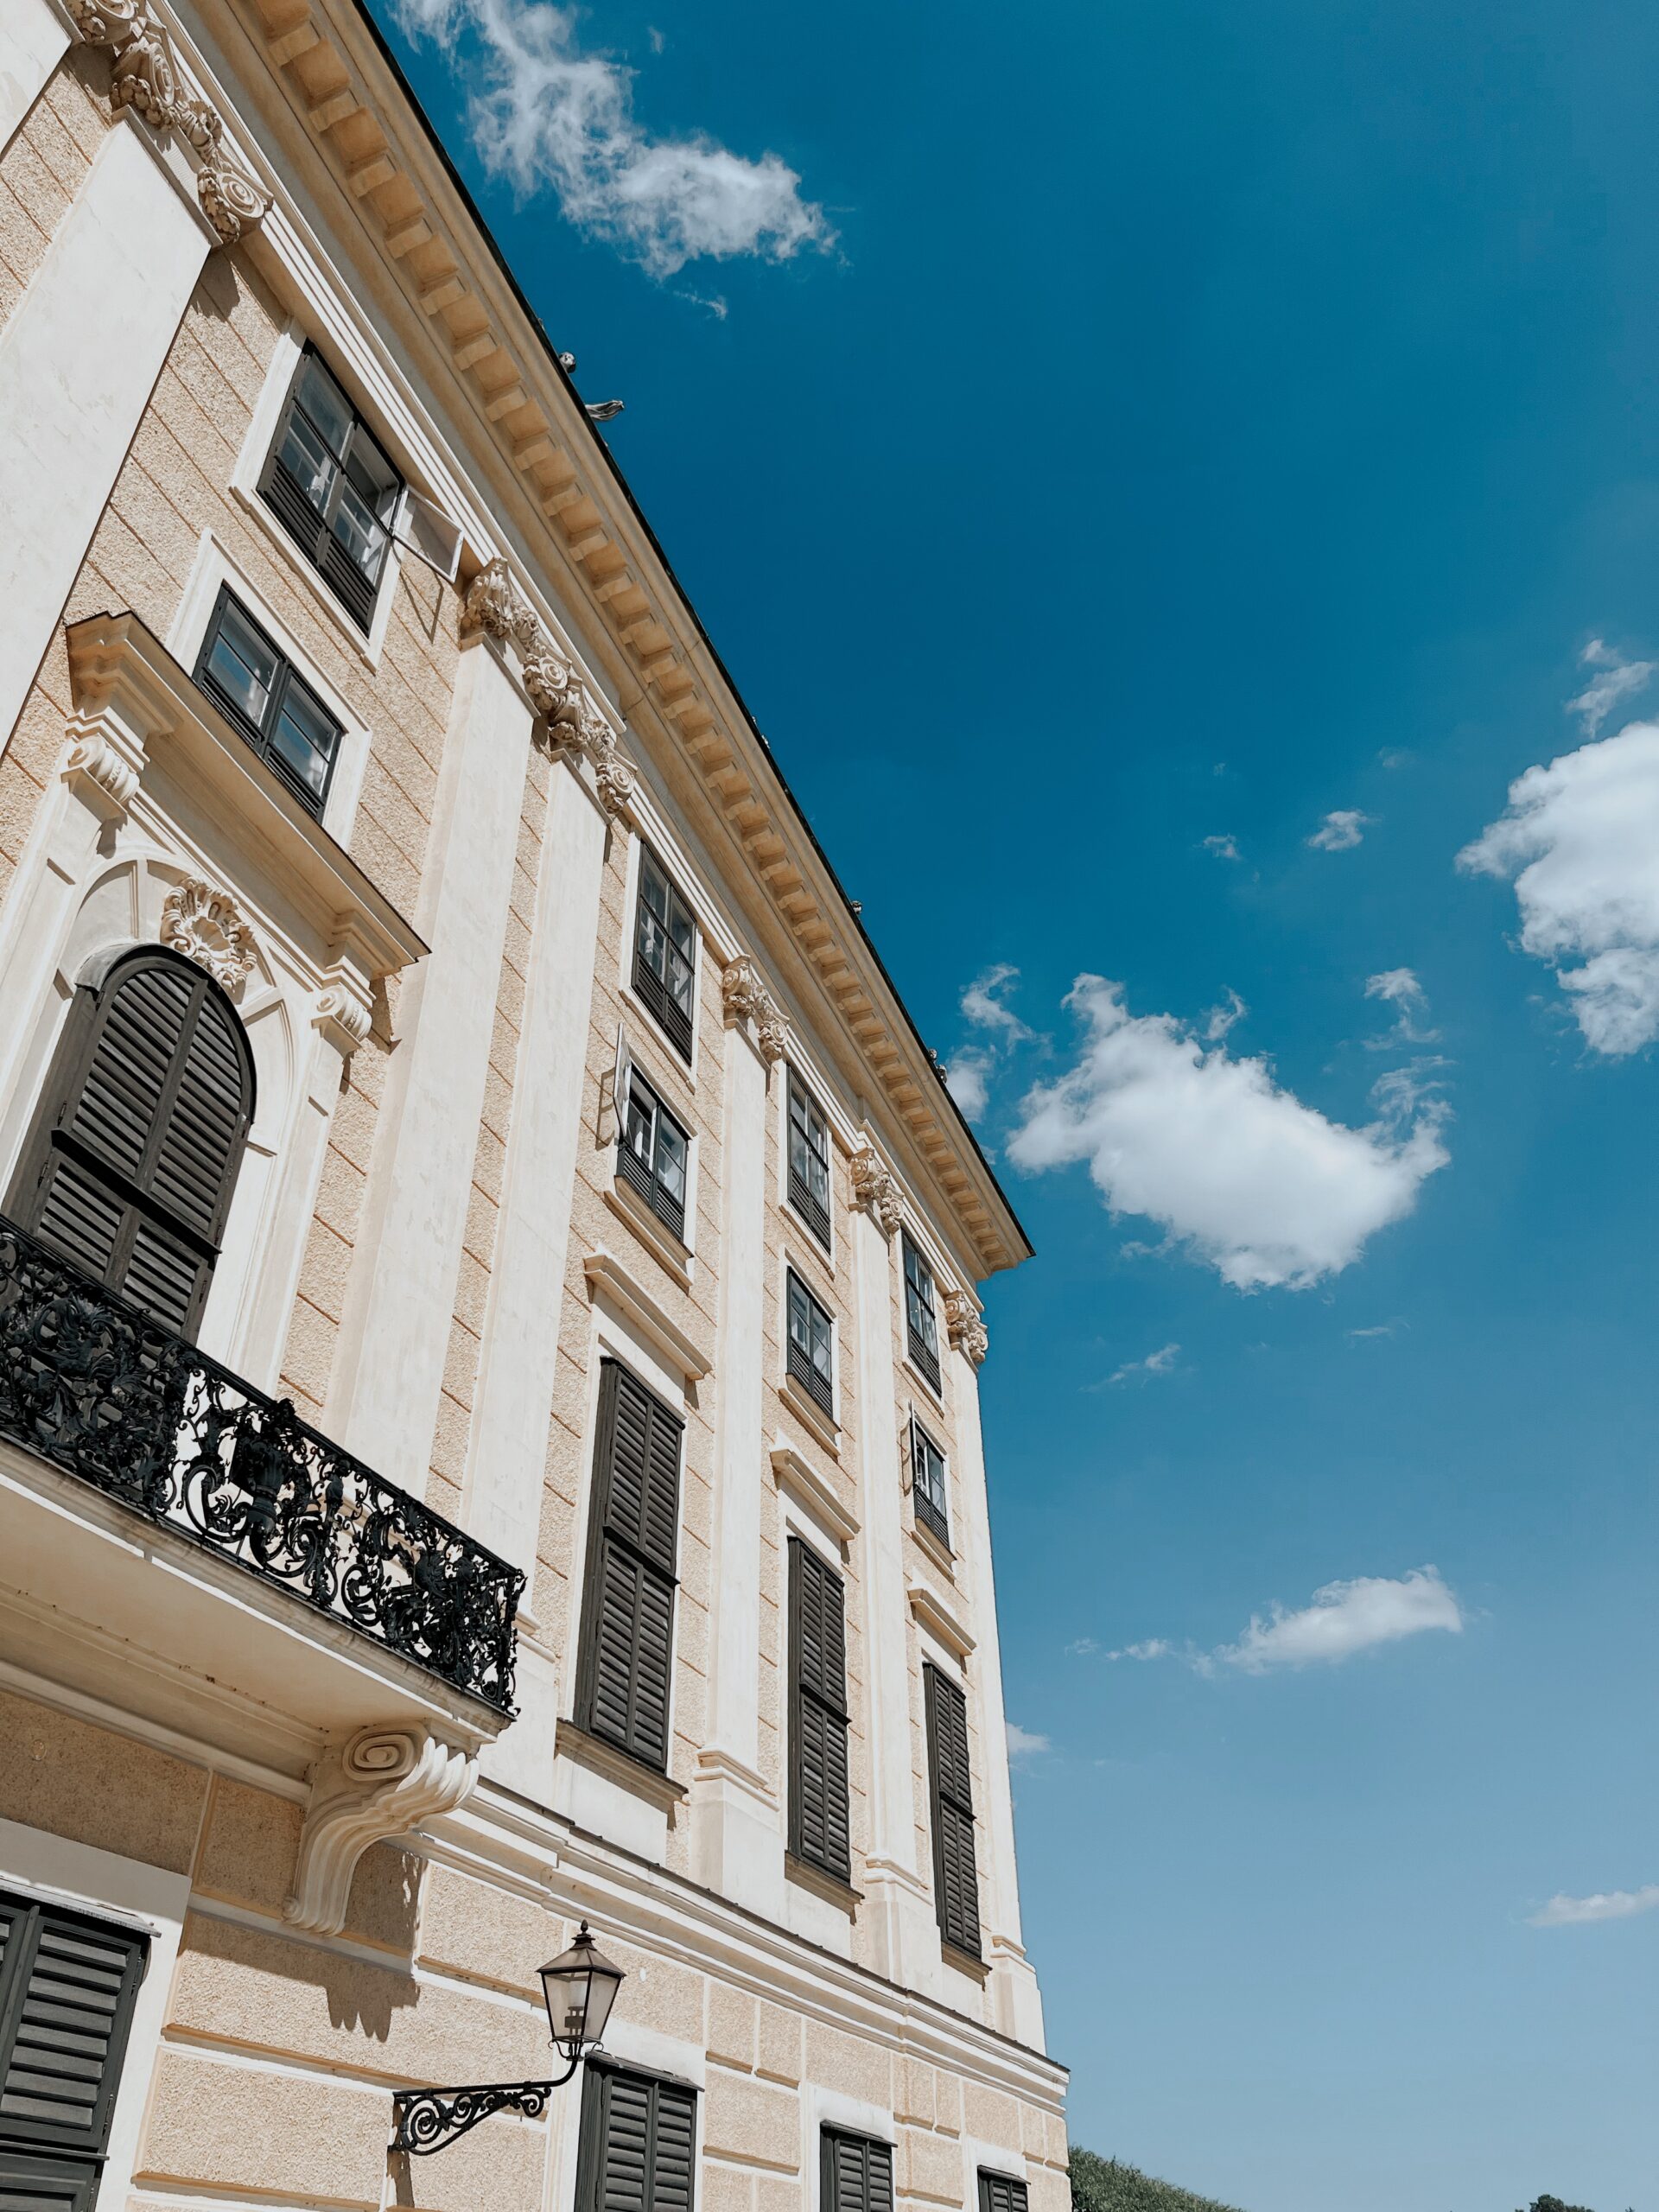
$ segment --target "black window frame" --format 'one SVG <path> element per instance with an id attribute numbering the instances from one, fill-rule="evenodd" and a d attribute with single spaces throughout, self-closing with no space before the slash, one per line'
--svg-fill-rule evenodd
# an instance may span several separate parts
<path id="1" fill-rule="evenodd" d="M 367 634 L 391 562 L 397 520 L 407 486 L 405 480 L 315 344 L 308 340 L 301 352 L 257 486 L 260 495 L 293 542 L 357 626 Z M 351 482 L 350 464 L 359 442 L 366 443 L 392 481 L 391 504 L 386 519 L 374 518 L 385 538 L 379 566 L 371 575 L 335 531 L 334 522 L 343 501 L 343 486 Z M 335 474 L 324 508 L 319 511 L 308 491 L 282 458 L 296 414 L 333 460 Z M 337 450 L 302 403 L 302 390 L 308 369 L 313 363 L 333 385 L 351 419 L 342 448 Z"/>
<path id="2" fill-rule="evenodd" d="M 695 914 L 666 868 L 642 840 L 636 893 L 632 982 L 633 990 L 680 1056 L 690 1065 L 693 1057 L 697 982 L 698 931 Z M 647 897 L 647 885 L 653 876 L 663 890 L 663 911 L 659 915 Z M 648 950 L 653 930 L 663 949 L 663 973 L 652 965 Z M 677 968 L 684 969 L 687 1004 L 682 1005 L 671 979 Z M 689 957 L 674 941 L 674 930 L 683 921 L 691 944 Z"/>
<path id="3" fill-rule="evenodd" d="M 8 1216 L 89 1276 L 188 1340 L 194 1338 L 205 1306 L 257 1102 L 251 1048 L 237 1009 L 215 979 L 174 949 L 141 944 L 99 961 L 82 977 L 72 1001 L 4 1205 Z M 195 1046 L 205 1035 L 213 1055 L 234 1058 L 238 1089 L 213 1183 L 212 1204 L 191 1217 L 181 1196 L 180 1149 L 204 1134 L 201 1089 L 210 1062 L 195 1060 Z M 168 979 L 157 987 L 181 1007 L 170 1052 L 138 1065 L 137 1044 L 160 1041 L 154 1010 L 141 990 L 125 1005 L 125 993 L 152 972 Z M 147 1297 L 133 1269 L 142 1239 L 152 1284 L 160 1287 L 163 1262 L 191 1271 L 189 1293 L 177 1310 L 166 1310 Z M 124 1166 L 102 1133 L 112 1117 L 103 1101 L 112 1094 L 124 1121 L 118 1137 L 140 1140 Z M 71 1236 L 68 1224 L 86 1224 L 100 1211 L 111 1226 L 105 1264 L 94 1264 L 90 1228 Z M 136 1077 L 143 1075 L 154 1096 L 148 1108 Z"/>
<path id="4" fill-rule="evenodd" d="M 821 2127 L 820 2158 L 820 2212 L 894 2212 L 893 2146 L 890 2142 L 839 2126 L 825 2125 Z M 857 2184 L 850 2189 L 844 2187 L 852 2156 L 858 2160 Z M 841 2152 L 851 2154 L 844 2163 Z"/>
<path id="5" fill-rule="evenodd" d="M 801 1535 L 792 1531 L 789 1537 L 789 1849 L 795 1857 L 846 1883 L 851 1878 L 850 1805 L 849 1747 L 850 1719 L 846 1679 L 845 1580 Z"/>
<path id="6" fill-rule="evenodd" d="M 656 1088 L 631 1059 L 625 1065 L 626 1096 L 619 1120 L 617 1141 L 617 1175 L 636 1191 L 652 1212 L 685 1245 L 691 1168 L 692 1135 L 666 1105 Z M 682 1146 L 683 1193 L 678 1199 L 661 1178 L 660 1141 L 664 1123 L 677 1135 Z M 642 1094 L 650 1121 L 650 1160 L 642 1159 L 632 1143 L 635 1092 Z"/>
<path id="7" fill-rule="evenodd" d="M 1024 2178 L 982 2166 L 977 2171 L 977 2194 L 979 2212 L 1029 2212 L 1027 2183 Z"/>
<path id="8" fill-rule="evenodd" d="M 591 1490 L 575 1709 L 577 1726 L 656 1773 L 667 1773 L 671 1749 L 678 1541 L 683 1490 L 684 1421 L 620 1361 L 602 1359 Z M 641 1504 L 631 1518 L 619 1497 L 619 1461 L 623 1421 L 631 1417 L 643 1424 Z M 619 1656 L 606 1648 L 625 1594 L 631 1589 L 634 1611 L 625 1684 L 605 1670 Z M 645 1680 L 650 1653 L 642 1649 L 647 1611 L 653 1611 L 663 1651 L 660 1672 Z M 673 1470 L 664 1499 L 655 1440 L 664 1428 L 671 1433 Z M 639 1715 L 653 1690 L 661 1708 L 660 1738 L 654 1738 Z M 607 1708 L 620 1701 L 626 1715 L 620 1725 L 607 1719 Z"/>
<path id="9" fill-rule="evenodd" d="M 791 1065 L 787 1083 L 787 1187 L 790 1205 L 828 1253 L 832 1246 L 831 1208 L 833 1188 L 830 1125 L 810 1088 Z M 810 1164 L 815 1160 L 823 1173 L 823 1191 L 822 1199 L 812 1187 Z M 810 1166 L 804 1173 L 797 1164 L 798 1150 Z"/>
<path id="10" fill-rule="evenodd" d="M 944 1944 L 976 1961 L 982 1956 L 978 1899 L 976 1834 L 966 1694 L 961 1686 L 930 1660 L 923 1667 L 930 1784 L 936 1915 Z"/>
<path id="11" fill-rule="evenodd" d="M 645 2107 L 639 2190 L 631 2212 L 695 2212 L 699 2157 L 698 2092 L 693 2084 L 648 2069 L 626 2066 L 596 2055 L 583 2068 L 574 2212 L 605 2212 L 611 2197 L 605 2186 L 612 2107 L 619 2088 L 626 2088 Z M 683 2168 L 664 2181 L 662 2160 L 656 2156 L 661 2144 L 665 2106 L 679 2113 L 675 2149 L 683 2144 Z"/>
<path id="12" fill-rule="evenodd" d="M 912 1412 L 910 1425 L 911 1480 L 912 1507 L 916 1518 L 949 1549 L 950 1546 L 948 1468 L 946 1455 L 925 1426 Z M 932 1490 L 932 1471 L 929 1455 L 938 1466 L 938 1496 Z"/>
<path id="13" fill-rule="evenodd" d="M 66 2051 L 60 2115 L 0 2111 L 0 2193 L 57 2198 L 78 2212 L 92 2212 L 105 2167 L 138 1994 L 147 1968 L 150 1939 L 146 1932 L 22 1891 L 0 1889 L 0 2094 L 10 2083 L 21 2044 L 35 2106 L 50 2105 L 55 2073 L 39 2074 L 38 2064 Z M 77 2031 L 60 2015 L 64 2008 L 89 2015 L 89 2026 Z M 80 2047 L 100 2032 L 107 2035 L 101 2056 Z M 35 1980 L 43 1954 L 48 1962 L 40 1977 L 52 1993 L 43 1999 Z M 106 2031 L 93 2025 L 100 2015 L 108 2022 Z"/>
<path id="14" fill-rule="evenodd" d="M 786 1268 L 785 1301 L 786 1371 L 832 1421 L 835 1417 L 836 1332 L 834 1317 L 794 1268 Z M 828 1373 L 819 1369 L 810 1350 L 798 1342 L 794 1326 L 794 1308 L 798 1294 L 806 1308 L 809 1319 L 816 1318 L 823 1324 L 828 1343 Z"/>
<path id="15" fill-rule="evenodd" d="M 905 1288 L 907 1350 L 912 1363 L 937 1395 L 942 1390 L 942 1380 L 938 1331 L 937 1282 L 930 1262 L 906 1230 L 901 1233 L 901 1260 Z"/>
<path id="16" fill-rule="evenodd" d="M 322 818 L 340 755 L 345 727 L 226 582 L 219 588 L 193 673 L 194 680 L 306 810 L 319 820 Z M 216 679 L 211 665 L 213 649 L 221 633 L 226 610 L 232 608 L 270 653 L 276 666 L 264 723 L 254 719 Z M 334 741 L 321 791 L 315 792 L 292 772 L 275 745 L 275 733 L 289 694 L 298 692 L 333 730 Z"/>

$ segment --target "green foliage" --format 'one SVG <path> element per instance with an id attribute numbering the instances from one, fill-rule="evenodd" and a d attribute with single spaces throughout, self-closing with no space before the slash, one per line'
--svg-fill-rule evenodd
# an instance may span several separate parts
<path id="1" fill-rule="evenodd" d="M 1551 2194 L 1545 2194 L 1536 2198 L 1529 2212 L 1590 2212 L 1588 2208 L 1567 2205 L 1559 2197 Z"/>
<path id="2" fill-rule="evenodd" d="M 1071 2146 L 1069 2156 L 1073 2212 L 1236 2212 L 1235 2209 L 1201 2197 L 1151 2177 L 1115 2159 L 1104 2159 L 1082 2147 Z M 1548 2204 L 1535 2208 L 1535 2212 L 1551 2212 Z"/>

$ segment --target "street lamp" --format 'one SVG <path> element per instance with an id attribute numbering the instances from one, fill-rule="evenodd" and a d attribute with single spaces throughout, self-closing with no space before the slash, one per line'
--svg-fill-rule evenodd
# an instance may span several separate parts
<path id="1" fill-rule="evenodd" d="M 427 2156 L 443 2148 L 495 2112 L 512 2109 L 530 2119 L 540 2117 L 552 2092 L 570 2081 L 582 2060 L 598 2046 L 625 1974 L 598 1952 L 585 1920 L 570 1948 L 539 1969 L 552 2044 L 568 2061 L 564 2073 L 550 2080 L 400 2092 L 394 2094 L 393 2152 Z"/>

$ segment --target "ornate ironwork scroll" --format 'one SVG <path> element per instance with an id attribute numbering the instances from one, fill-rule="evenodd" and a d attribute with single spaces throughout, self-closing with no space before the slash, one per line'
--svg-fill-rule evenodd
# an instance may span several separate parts
<path id="1" fill-rule="evenodd" d="M 6 1221 L 0 1218 L 0 1433 L 171 1531 L 275 1585 L 498 1709 L 512 1710 L 515 1615 L 524 1575 L 304 1423 L 289 1401 L 270 1399 Z"/>
<path id="2" fill-rule="evenodd" d="M 444 2148 L 494 2113 L 511 2110 L 531 2120 L 541 2116 L 552 2092 L 571 2080 L 580 2060 L 573 2060 L 566 2073 L 556 2080 L 397 2093 L 394 2097 L 394 2128 L 391 2150 L 423 2157 Z"/>

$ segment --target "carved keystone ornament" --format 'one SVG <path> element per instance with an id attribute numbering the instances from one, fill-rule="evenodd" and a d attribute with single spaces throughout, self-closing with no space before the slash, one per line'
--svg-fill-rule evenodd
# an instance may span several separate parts
<path id="1" fill-rule="evenodd" d="M 197 878 L 187 878 L 167 895 L 162 909 L 160 940 L 207 971 L 226 990 L 232 992 L 242 983 L 256 963 L 255 937 L 230 897 Z"/>

